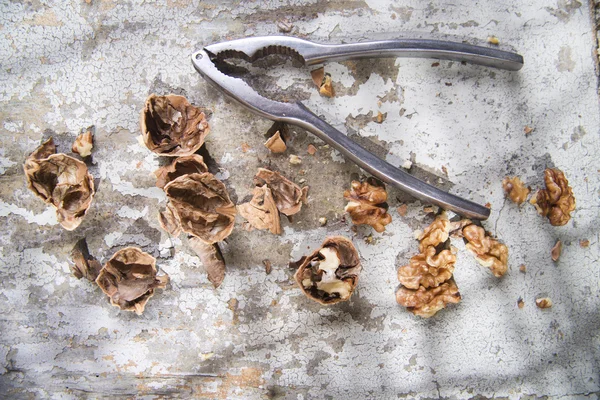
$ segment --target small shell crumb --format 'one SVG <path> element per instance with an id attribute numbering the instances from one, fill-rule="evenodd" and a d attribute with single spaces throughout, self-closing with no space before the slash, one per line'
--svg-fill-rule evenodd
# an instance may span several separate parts
<path id="1" fill-rule="evenodd" d="M 289 158 L 289 163 L 293 165 L 300 165 L 302 162 L 301 158 L 299 156 L 292 154 Z"/>

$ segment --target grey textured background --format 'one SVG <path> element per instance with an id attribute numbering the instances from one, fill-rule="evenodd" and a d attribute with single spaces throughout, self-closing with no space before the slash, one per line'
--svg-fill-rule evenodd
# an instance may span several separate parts
<path id="1" fill-rule="evenodd" d="M 165 2 L 92 0 L 54 1 L 0 2 L 0 220 L 4 228 L 0 233 L 0 396 L 22 398 L 124 397 L 277 398 L 538 397 L 597 398 L 600 387 L 599 207 L 600 183 L 597 48 L 594 4 L 576 1 L 343 1 L 323 2 L 297 1 L 236 2 L 169 0 Z M 492 205 L 492 215 L 484 226 L 510 246 L 509 273 L 499 280 L 474 262 L 460 241 L 455 277 L 464 300 L 426 321 L 413 316 L 395 303 L 396 271 L 417 249 L 412 233 L 431 222 L 421 204 L 390 188 L 392 223 L 382 235 L 361 226 L 355 235 L 343 218 L 343 191 L 361 171 L 309 134 L 296 128 L 286 156 L 271 156 L 262 144 L 270 122 L 256 117 L 208 86 L 190 65 L 190 53 L 206 44 L 238 37 L 278 33 L 277 22 L 286 19 L 293 25 L 292 35 L 334 42 L 395 32 L 413 32 L 483 40 L 493 34 L 525 56 L 525 68 L 515 73 L 444 61 L 435 68 L 433 60 L 389 59 L 327 64 L 338 95 L 331 100 L 318 96 L 307 71 L 290 62 L 257 64 L 252 82 L 267 95 L 300 99 L 344 132 L 396 166 L 412 159 L 412 172 L 458 194 Z M 229 271 L 221 288 L 214 290 L 197 258 L 187 248 L 185 240 L 171 239 L 159 227 L 155 216 L 166 200 L 151 174 L 162 162 L 138 143 L 138 114 L 148 93 L 180 93 L 212 111 L 207 148 L 214 161 L 211 169 L 221 177 L 238 203 L 249 196 L 256 167 L 270 165 L 311 186 L 309 206 L 284 226 L 283 235 L 242 231 L 240 221 L 224 249 Z M 63 231 L 51 210 L 27 190 L 21 164 L 43 137 L 53 135 L 65 153 L 80 129 L 95 125 L 96 143 L 90 166 L 99 188 L 87 218 L 75 232 Z M 86 237 L 92 252 L 103 262 L 123 246 L 136 245 L 157 257 L 159 267 L 171 276 L 171 284 L 151 299 L 142 317 L 111 307 L 98 287 L 70 276 L 68 252 L 80 237 Z M 364 271 L 351 302 L 326 308 L 307 300 L 295 286 L 287 262 L 311 251 L 329 234 L 351 237 L 362 256 Z M 543 169 L 553 165 L 565 171 L 578 202 L 571 223 L 552 228 L 528 203 L 520 208 L 504 199 L 500 181 L 508 174 L 519 174 L 533 189 L 542 186 Z M 552 263 L 549 252 L 558 237 L 566 244 L 560 262 Z M 538 295 L 550 295 L 555 305 L 546 311 L 534 307 Z M 379 111 L 389 113 L 383 125 L 369 121 Z M 287 155 L 299 154 L 303 165 L 289 166 Z M 267 276 L 261 263 L 266 257 L 273 262 L 273 272 Z M 408 214 L 401 218 L 395 208 L 408 201 Z M 305 153 L 310 142 L 319 148 L 315 157 Z M 526 124 L 536 129 L 528 137 L 522 132 Z M 318 226 L 321 215 L 330 219 L 326 227 Z M 521 311 L 515 304 L 522 295 L 526 305 Z M 581 239 L 591 240 L 588 249 L 578 246 Z M 528 273 L 517 270 L 524 262 Z"/>

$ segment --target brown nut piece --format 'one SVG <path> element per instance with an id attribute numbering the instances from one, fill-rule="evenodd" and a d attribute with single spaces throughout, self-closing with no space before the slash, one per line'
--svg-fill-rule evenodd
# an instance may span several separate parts
<path id="1" fill-rule="evenodd" d="M 267 185 L 262 185 L 264 186 L 254 188 L 253 197 L 250 202 L 241 204 L 237 206 L 240 215 L 246 219 L 251 228 L 259 229 L 260 230 L 267 229 L 274 234 L 280 234 L 281 232 L 279 213 L 272 194 Z"/>
<path id="2" fill-rule="evenodd" d="M 425 288 L 436 287 L 445 282 L 451 278 L 455 267 L 456 257 L 451 251 L 446 249 L 437 253 L 435 247 L 429 246 L 424 252 L 412 257 L 411 258 L 408 265 L 403 266 L 398 269 L 398 279 L 402 285 L 409 289 L 417 289 L 421 286 Z"/>
<path id="3" fill-rule="evenodd" d="M 203 157 L 196 154 L 176 158 L 170 165 L 159 168 L 154 173 L 157 179 L 156 186 L 163 189 L 169 182 L 180 176 L 195 173 L 199 173 L 208 172 L 208 168 L 204 162 Z"/>
<path id="4" fill-rule="evenodd" d="M 539 190 L 536 194 L 530 201 L 536 208 L 539 214 L 547 217 L 553 226 L 562 226 L 569 222 L 571 217 L 570 213 L 575 210 L 576 202 L 572 190 L 563 172 L 558 169 L 545 169 L 544 177 L 546 189 Z"/>
<path id="5" fill-rule="evenodd" d="M 224 259 L 218 244 L 217 243 L 211 244 L 207 244 L 197 237 L 191 236 L 188 241 L 192 249 L 199 257 L 207 273 L 208 280 L 212 283 L 215 288 L 219 287 L 224 279 L 226 267 Z"/>
<path id="6" fill-rule="evenodd" d="M 88 157 L 91 153 L 93 146 L 93 136 L 92 131 L 88 129 L 87 131 L 78 135 L 72 146 L 72 151 L 78 154 L 82 157 Z"/>
<path id="7" fill-rule="evenodd" d="M 456 282 L 452 279 L 436 287 L 427 289 L 422 286 L 417 290 L 413 290 L 401 286 L 396 293 L 396 297 L 397 303 L 405 307 L 415 315 L 425 318 L 431 317 L 450 303 L 458 303 L 461 299 Z"/>
<path id="8" fill-rule="evenodd" d="M 168 275 L 157 276 L 157 271 L 155 263 L 155 258 L 137 248 L 129 247 L 117 252 L 104 266 L 97 277 L 96 282 L 101 289 L 110 299 L 111 304 L 127 311 L 135 311 L 138 315 L 143 313 L 146 304 L 153 295 L 156 288 L 164 289 L 169 281 Z"/>
<path id="9" fill-rule="evenodd" d="M 80 225 L 91 204 L 95 192 L 93 178 L 89 173 L 86 164 L 72 157 L 62 154 L 55 154 L 56 148 L 51 137 L 31 154 L 25 162 L 24 169 L 29 188 L 39 197 L 56 208 L 58 222 L 67 230 L 72 231 Z"/>
<path id="10" fill-rule="evenodd" d="M 561 255 L 562 251 L 562 242 L 559 240 L 557 240 L 557 241 L 551 250 L 551 257 L 554 262 L 557 262 L 559 259 Z"/>
<path id="11" fill-rule="evenodd" d="M 465 246 L 482 266 L 489 267 L 496 277 L 502 277 L 508 270 L 508 250 L 507 246 L 486 235 L 485 231 L 482 227 L 472 224 L 463 228 L 463 233 L 464 237 L 467 242 Z"/>
<path id="12" fill-rule="evenodd" d="M 152 93 L 147 100 L 140 116 L 140 126 L 143 140 L 147 148 L 160 155 L 167 156 L 186 156 L 195 153 L 204 143 L 205 139 L 209 132 L 209 126 L 204 114 L 201 109 L 191 105 L 185 97 L 176 95 L 158 96 Z"/>
<path id="13" fill-rule="evenodd" d="M 510 200 L 519 205 L 525 202 L 530 192 L 529 188 L 524 186 L 524 184 L 519 177 L 505 177 L 502 182 L 503 190 L 504 188 L 505 193 Z"/>
<path id="14" fill-rule="evenodd" d="M 181 230 L 199 238 L 207 244 L 212 244 L 227 238 L 233 229 L 236 211 L 235 206 L 230 199 L 225 185 L 209 172 L 183 175 L 168 183 L 164 189 L 170 204 L 170 209 L 175 221 L 179 221 Z"/>
<path id="15" fill-rule="evenodd" d="M 372 226 L 377 232 L 381 232 L 385 231 L 385 226 L 392 222 L 391 215 L 387 213 L 388 206 L 386 202 L 387 200 L 387 193 L 383 184 L 375 179 L 371 177 L 366 182 L 352 181 L 350 192 L 347 189 L 344 193 L 344 197 L 348 202 L 344 210 L 350 214 L 353 224 L 357 225 L 366 224 Z"/>
<path id="16" fill-rule="evenodd" d="M 446 242 L 448 240 L 451 229 L 461 225 L 459 222 L 456 226 L 449 221 L 446 213 L 442 211 L 434 220 L 417 238 L 420 242 L 419 246 L 419 250 L 422 254 L 427 248 L 431 246 L 435 247 L 442 243 Z"/>
<path id="17" fill-rule="evenodd" d="M 71 258 L 74 264 L 70 266 L 73 274 L 78 280 L 84 277 L 90 281 L 94 282 L 102 268 L 100 262 L 90 255 L 86 240 L 82 237 L 76 244 L 71 252 Z"/>
<path id="18" fill-rule="evenodd" d="M 540 308 L 544 309 L 547 308 L 551 308 L 553 304 L 550 298 L 549 297 L 546 297 L 542 298 L 538 298 L 535 300 L 536 304 L 537 307 Z"/>
<path id="19" fill-rule="evenodd" d="M 308 187 L 301 188 L 296 184 L 292 182 L 279 173 L 263 168 L 259 168 L 254 180 L 255 185 L 260 187 L 266 185 L 270 189 L 277 208 L 281 213 L 290 216 L 296 214 L 301 210 L 302 204 L 306 199 Z"/>
<path id="20" fill-rule="evenodd" d="M 321 247 L 303 260 L 294 276 L 296 281 L 304 294 L 309 298 L 323 305 L 328 305 L 348 300 L 357 286 L 359 275 L 362 269 L 358 253 L 351 241 L 341 236 L 326 238 Z"/>

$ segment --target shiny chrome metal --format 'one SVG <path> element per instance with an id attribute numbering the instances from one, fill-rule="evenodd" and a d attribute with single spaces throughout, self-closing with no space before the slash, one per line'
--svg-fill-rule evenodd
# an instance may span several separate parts
<path id="1" fill-rule="evenodd" d="M 387 57 L 434 58 L 469 62 L 486 66 L 515 71 L 520 69 L 523 65 L 523 58 L 518 54 L 492 48 L 454 42 L 428 39 L 399 39 L 372 41 L 357 43 L 333 45 L 329 44 L 320 44 L 293 37 L 283 36 L 268 36 L 266 37 L 253 37 L 214 44 L 205 47 L 206 50 L 220 58 L 238 55 L 251 61 L 272 53 L 289 54 L 295 55 L 308 66 L 330 61 L 337 61 L 362 58 Z"/>
<path id="2" fill-rule="evenodd" d="M 313 133 L 365 170 L 386 183 L 391 184 L 421 200 L 434 204 L 468 218 L 483 220 L 489 218 L 490 210 L 486 207 L 443 191 L 422 181 L 378 158 L 313 113 L 300 102 L 294 103 L 284 103 L 267 99 L 261 96 L 242 80 L 224 74 L 216 67 L 215 62 L 229 58 L 240 58 L 252 61 L 273 53 L 291 55 L 309 65 L 335 60 L 377 57 L 428 57 L 472 62 L 478 64 L 511 70 L 518 70 L 523 66 L 523 60 L 520 55 L 495 49 L 445 41 L 418 39 L 404 39 L 337 45 L 323 45 L 292 37 L 275 36 L 240 39 L 211 45 L 193 54 L 192 61 L 195 68 L 205 79 L 219 88 L 227 95 L 238 101 L 257 114 L 266 118 L 299 126 Z"/>

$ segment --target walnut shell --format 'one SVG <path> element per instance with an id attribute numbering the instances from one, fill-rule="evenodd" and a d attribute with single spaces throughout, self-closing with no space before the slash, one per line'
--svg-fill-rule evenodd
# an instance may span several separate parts
<path id="1" fill-rule="evenodd" d="M 554 169 L 546 169 L 544 175 L 546 189 L 539 190 L 536 194 L 530 201 L 536 208 L 539 214 L 547 217 L 553 226 L 562 226 L 568 223 L 571 217 L 570 213 L 575 210 L 576 201 L 573 195 L 572 188 L 568 185 L 568 181 L 562 171 L 556 168 Z"/>
<path id="2" fill-rule="evenodd" d="M 225 185 L 209 172 L 183 175 L 168 183 L 164 189 L 169 200 L 171 209 L 170 211 L 178 220 L 183 231 L 199 238 L 207 244 L 212 244 L 222 240 L 229 236 L 233 229 L 236 211 L 235 206 L 230 199 Z"/>
<path id="3" fill-rule="evenodd" d="M 66 229 L 70 231 L 76 229 L 81 223 L 91 204 L 95 192 L 93 178 L 89 173 L 86 164 L 72 157 L 62 154 L 54 154 L 56 150 L 52 137 L 31 154 L 25 162 L 24 169 L 29 188 L 39 197 L 56 208 L 58 222 Z"/>
<path id="4" fill-rule="evenodd" d="M 425 288 L 436 287 L 451 278 L 455 267 L 456 257 L 450 250 L 443 250 L 437 253 L 435 248 L 430 246 L 424 252 L 412 257 L 411 258 L 408 265 L 403 266 L 398 269 L 398 279 L 402 285 L 410 289 L 418 289 L 421 285 Z"/>
<path id="5" fill-rule="evenodd" d="M 306 197 L 307 187 L 301 188 L 296 184 L 289 180 L 279 173 L 263 168 L 259 168 L 254 180 L 255 185 L 260 186 L 266 185 L 271 191 L 274 200 L 278 210 L 283 214 L 290 216 L 298 213 L 301 209 L 303 201 Z"/>
<path id="6" fill-rule="evenodd" d="M 352 181 L 351 190 L 344 191 L 344 198 L 349 201 L 344 210 L 350 214 L 353 224 L 357 225 L 366 224 L 371 226 L 378 232 L 383 232 L 385 228 L 392 220 L 391 216 L 387 212 L 388 207 L 386 203 L 387 199 L 387 193 L 383 184 L 373 178 L 369 178 L 366 182 Z"/>
<path id="7" fill-rule="evenodd" d="M 171 181 L 177 178 L 177 177 L 193 173 L 199 173 L 208 172 L 208 168 L 204 162 L 203 157 L 196 154 L 176 158 L 170 165 L 159 168 L 154 173 L 157 179 L 156 186 L 162 189 Z"/>
<path id="8" fill-rule="evenodd" d="M 253 228 L 261 230 L 267 229 L 274 234 L 280 234 L 281 230 L 279 213 L 272 194 L 267 185 L 262 185 L 264 186 L 254 188 L 252 201 L 238 205 L 237 208 L 241 216 L 248 220 L 248 224 Z"/>
<path id="9" fill-rule="evenodd" d="M 100 262 L 90 255 L 86 240 L 83 238 L 78 241 L 71 252 L 71 258 L 74 264 L 70 266 L 73 274 L 78 280 L 84 277 L 90 281 L 94 282 L 102 268 Z"/>
<path id="10" fill-rule="evenodd" d="M 101 289 L 110 299 L 111 304 L 125 311 L 134 311 L 141 315 L 148 301 L 154 294 L 154 289 L 159 288 L 164 289 L 169 281 L 168 275 L 157 276 L 157 271 L 154 257 L 138 248 L 129 247 L 118 251 L 112 257 L 104 266 L 97 277 L 96 282 Z"/>
<path id="11" fill-rule="evenodd" d="M 217 243 L 211 244 L 207 244 L 197 237 L 191 236 L 188 241 L 192 250 L 198 255 L 207 273 L 208 280 L 212 283 L 215 288 L 218 288 L 221 284 L 225 277 L 226 267 L 224 259 L 218 244 Z"/>
<path id="12" fill-rule="evenodd" d="M 502 277 L 508 270 L 508 250 L 507 246 L 486 235 L 485 231 L 482 227 L 472 224 L 463 228 L 463 233 L 464 237 L 467 242 L 465 246 L 482 266 L 489 267 L 496 277 Z"/>
<path id="13" fill-rule="evenodd" d="M 72 146 L 72 151 L 78 154 L 82 157 L 86 157 L 90 156 L 93 148 L 93 135 L 91 130 L 87 130 L 87 131 L 78 135 Z"/>
<path id="14" fill-rule="evenodd" d="M 203 145 L 204 141 L 210 130 L 204 114 L 201 109 L 191 105 L 185 97 L 176 95 L 158 96 L 152 93 L 147 100 L 140 116 L 140 124 L 143 140 L 148 149 L 160 155 L 167 156 L 187 156 L 193 154 Z"/>
<path id="15" fill-rule="evenodd" d="M 327 238 L 321 247 L 303 260 L 294 276 L 297 283 L 307 297 L 323 305 L 328 305 L 348 300 L 351 296 L 358 283 L 358 278 L 362 268 L 357 250 L 349 239 L 339 236 Z"/>
<path id="16" fill-rule="evenodd" d="M 396 299 L 399 304 L 405 307 L 415 315 L 425 318 L 431 317 L 450 303 L 456 303 L 460 302 L 461 298 L 458 288 L 454 280 L 452 279 L 436 287 L 428 288 L 420 286 L 418 290 L 414 290 L 404 287 L 400 287 L 396 293 Z"/>

